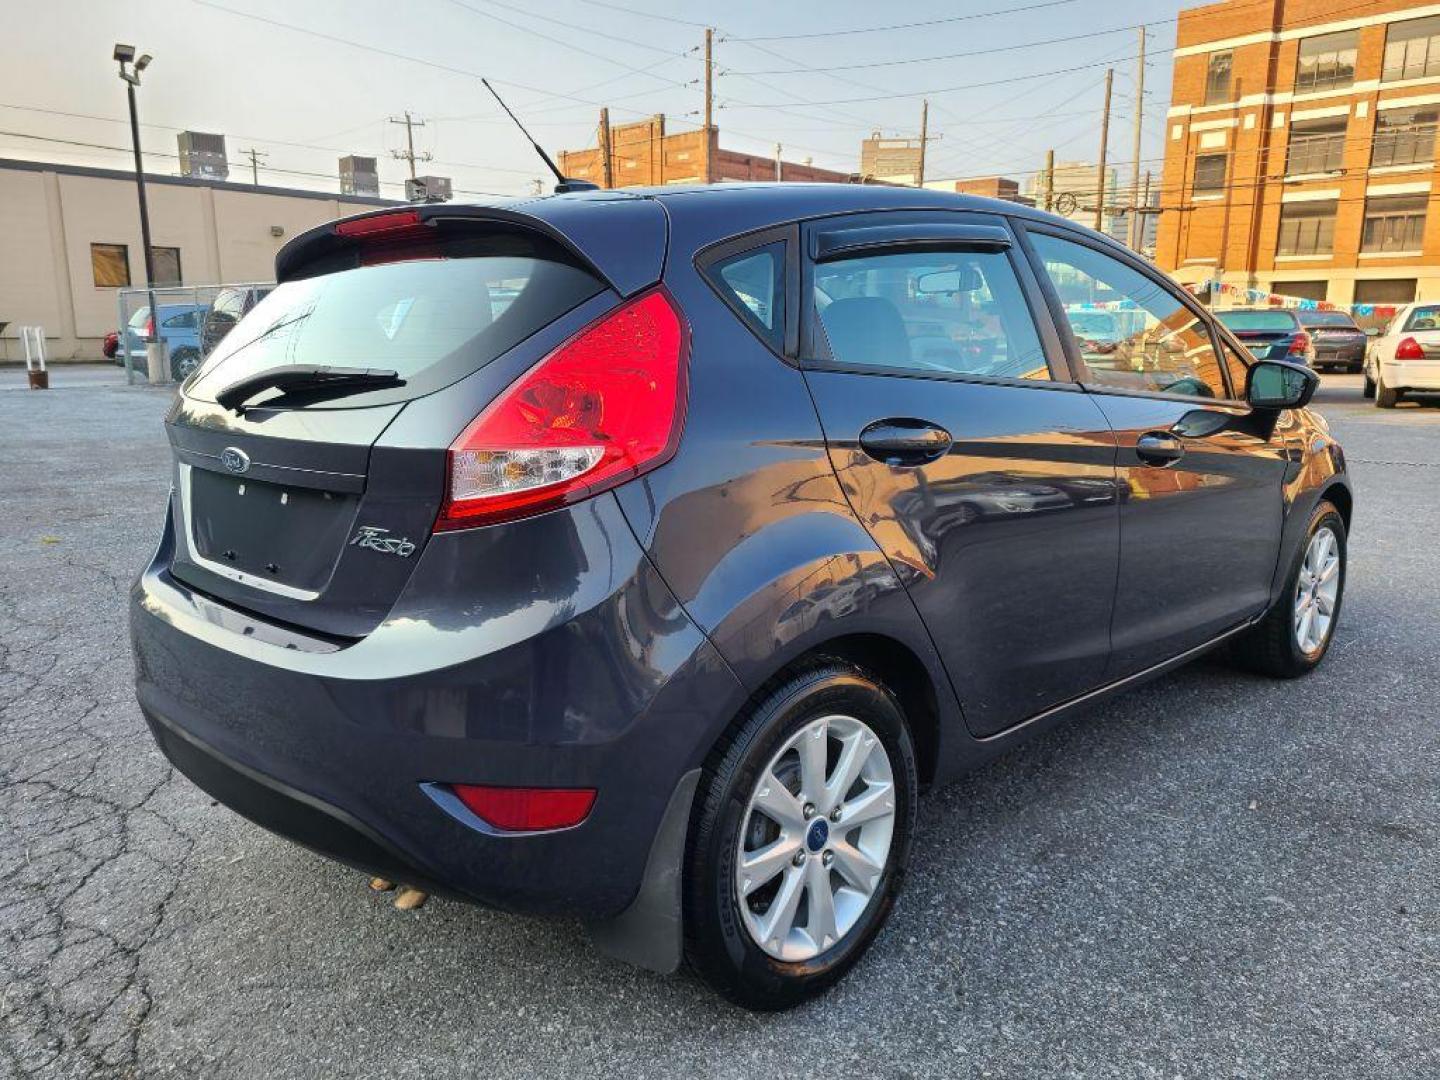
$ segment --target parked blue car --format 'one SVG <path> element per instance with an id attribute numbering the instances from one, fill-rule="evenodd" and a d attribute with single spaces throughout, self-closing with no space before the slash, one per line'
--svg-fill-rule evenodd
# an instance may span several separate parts
<path id="1" fill-rule="evenodd" d="M 137 699 L 164 754 L 214 798 L 278 833 L 374 875 L 502 909 L 582 918 L 602 948 L 661 972 L 687 961 L 718 992 L 753 1009 L 783 1009 L 825 990 L 854 964 L 884 925 L 906 876 L 921 794 L 1110 695 L 1224 645 L 1237 661 L 1275 677 L 1300 677 L 1323 661 L 1339 619 L 1352 500 L 1342 449 L 1307 405 L 1319 378 L 1302 364 L 1257 360 L 1187 292 L 1110 238 L 1020 204 L 915 189 L 857 185 L 731 184 L 386 209 L 301 233 L 278 253 L 276 289 L 253 307 L 176 396 L 165 423 L 173 454 L 172 492 L 158 548 L 131 591 Z M 1067 311 L 1119 311 L 1104 351 L 1082 348 Z"/>
<path id="2" fill-rule="evenodd" d="M 158 334 L 167 344 L 171 375 L 176 382 L 182 381 L 198 367 L 202 356 L 201 331 L 208 309 L 208 305 L 186 304 L 167 305 L 162 303 L 159 307 L 161 321 Z M 124 331 L 125 349 L 135 370 L 145 371 L 146 353 L 145 342 L 151 331 L 150 308 L 144 305 L 135 311 Z"/>

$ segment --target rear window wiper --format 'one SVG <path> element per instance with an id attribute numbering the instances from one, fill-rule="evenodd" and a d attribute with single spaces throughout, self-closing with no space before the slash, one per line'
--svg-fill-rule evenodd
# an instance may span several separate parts
<path id="1" fill-rule="evenodd" d="M 263 390 L 277 389 L 285 393 L 312 391 L 323 391 L 327 397 L 338 391 L 342 393 L 405 385 L 395 370 L 304 365 L 281 365 L 247 376 L 222 388 L 214 399 L 224 408 L 240 411 L 245 402 Z"/>

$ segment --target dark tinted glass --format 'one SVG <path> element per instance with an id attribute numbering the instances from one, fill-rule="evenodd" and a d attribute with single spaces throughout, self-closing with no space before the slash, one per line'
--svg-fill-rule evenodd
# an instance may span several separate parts
<path id="1" fill-rule="evenodd" d="M 472 242 L 440 249 L 437 256 L 361 267 L 281 283 L 251 310 L 216 346 L 190 394 L 207 399 L 234 381 L 276 366 L 300 364 L 393 370 L 406 380 L 409 394 L 427 392 L 478 369 L 603 289 L 601 283 L 584 269 L 555 258 L 547 247 L 507 237 L 489 250 Z"/>
<path id="2" fill-rule="evenodd" d="M 1033 321 L 1008 256 L 998 252 L 947 251 L 872 255 L 818 264 L 814 276 L 815 304 L 832 359 L 841 364 L 934 373 L 1021 379 L 1051 378 Z"/>
<path id="3" fill-rule="evenodd" d="M 782 241 L 713 263 L 708 269 L 710 278 L 758 334 L 778 350 L 783 349 L 784 329 L 784 268 L 785 246 Z"/>

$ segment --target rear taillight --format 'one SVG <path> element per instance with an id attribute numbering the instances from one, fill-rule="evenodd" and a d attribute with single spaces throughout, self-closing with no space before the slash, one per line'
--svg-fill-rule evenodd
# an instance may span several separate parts
<path id="1" fill-rule="evenodd" d="M 1406 337 L 1399 342 L 1396 348 L 1395 355 L 1395 360 L 1425 360 L 1425 353 L 1421 345 L 1412 337 Z"/>
<path id="2" fill-rule="evenodd" d="M 670 460 L 677 446 L 685 416 L 687 331 L 682 316 L 666 292 L 657 288 L 623 304 L 563 344 L 503 392 L 464 431 L 449 450 L 446 495 L 435 528 L 441 530 L 491 524 L 569 504 L 622 483 Z"/>
<path id="3" fill-rule="evenodd" d="M 1287 353 L 1292 356 L 1307 356 L 1311 348 L 1311 339 L 1309 334 L 1303 331 L 1295 334 Z"/>
<path id="4" fill-rule="evenodd" d="M 146 322 L 143 333 L 144 338 L 152 341 L 154 337 L 155 325 L 153 317 L 149 317 Z"/>
<path id="5" fill-rule="evenodd" d="M 595 801 L 595 789 L 561 789 L 506 787 L 454 784 L 452 789 L 461 802 L 473 813 L 492 826 L 508 831 L 538 831 L 572 827 L 581 823 L 588 815 Z"/>

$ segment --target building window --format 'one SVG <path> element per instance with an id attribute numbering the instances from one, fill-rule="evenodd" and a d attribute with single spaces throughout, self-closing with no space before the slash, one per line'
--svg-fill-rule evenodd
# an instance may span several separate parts
<path id="1" fill-rule="evenodd" d="M 1440 112 L 1433 108 L 1383 110 L 1378 113 L 1372 152 L 1371 166 L 1405 165 L 1427 163 L 1432 160 L 1437 122 Z"/>
<path id="2" fill-rule="evenodd" d="M 1286 173 L 1291 176 L 1334 172 L 1342 170 L 1347 122 L 1347 116 L 1339 116 L 1293 122 L 1290 131 Z"/>
<path id="3" fill-rule="evenodd" d="M 1334 230 L 1337 207 L 1337 200 L 1308 202 L 1282 204 L 1277 255 L 1313 255 L 1330 254 L 1333 250 Z"/>
<path id="4" fill-rule="evenodd" d="M 1194 189 L 1197 193 L 1215 192 L 1224 191 L 1227 168 L 1227 155 L 1223 153 L 1198 155 L 1195 160 Z"/>
<path id="5" fill-rule="evenodd" d="M 1303 39 L 1300 45 L 1298 66 L 1295 87 L 1297 93 L 1320 91 L 1349 87 L 1353 84 L 1358 41 L 1358 31 L 1348 31 Z"/>
<path id="6" fill-rule="evenodd" d="M 180 249 L 176 247 L 151 246 L 151 250 L 154 280 L 151 284 L 158 287 L 167 286 L 177 286 L 182 284 Z"/>
<path id="7" fill-rule="evenodd" d="M 1388 28 L 1381 81 L 1390 81 L 1428 77 L 1440 74 L 1440 17 L 1425 18 L 1393 23 Z"/>
<path id="8" fill-rule="evenodd" d="M 1283 281 L 1277 280 L 1271 283 L 1270 291 L 1283 296 L 1296 297 L 1323 301 L 1328 299 L 1328 282 L 1324 280 Z"/>
<path id="9" fill-rule="evenodd" d="M 1366 252 L 1409 252 L 1422 250 L 1428 195 L 1372 197 L 1366 200 L 1361 251 Z"/>
<path id="10" fill-rule="evenodd" d="M 1416 298 L 1417 278 L 1401 279 L 1367 280 L 1356 281 L 1354 299 L 1356 303 L 1404 305 L 1413 302 Z"/>
<path id="11" fill-rule="evenodd" d="M 96 287 L 107 288 L 127 287 L 131 284 L 127 245 L 119 244 L 94 243 L 90 244 L 93 280 Z"/>
<path id="12" fill-rule="evenodd" d="M 1205 104 L 1218 104 L 1230 101 L 1233 58 L 1231 51 L 1209 54 L 1206 83 Z"/>

